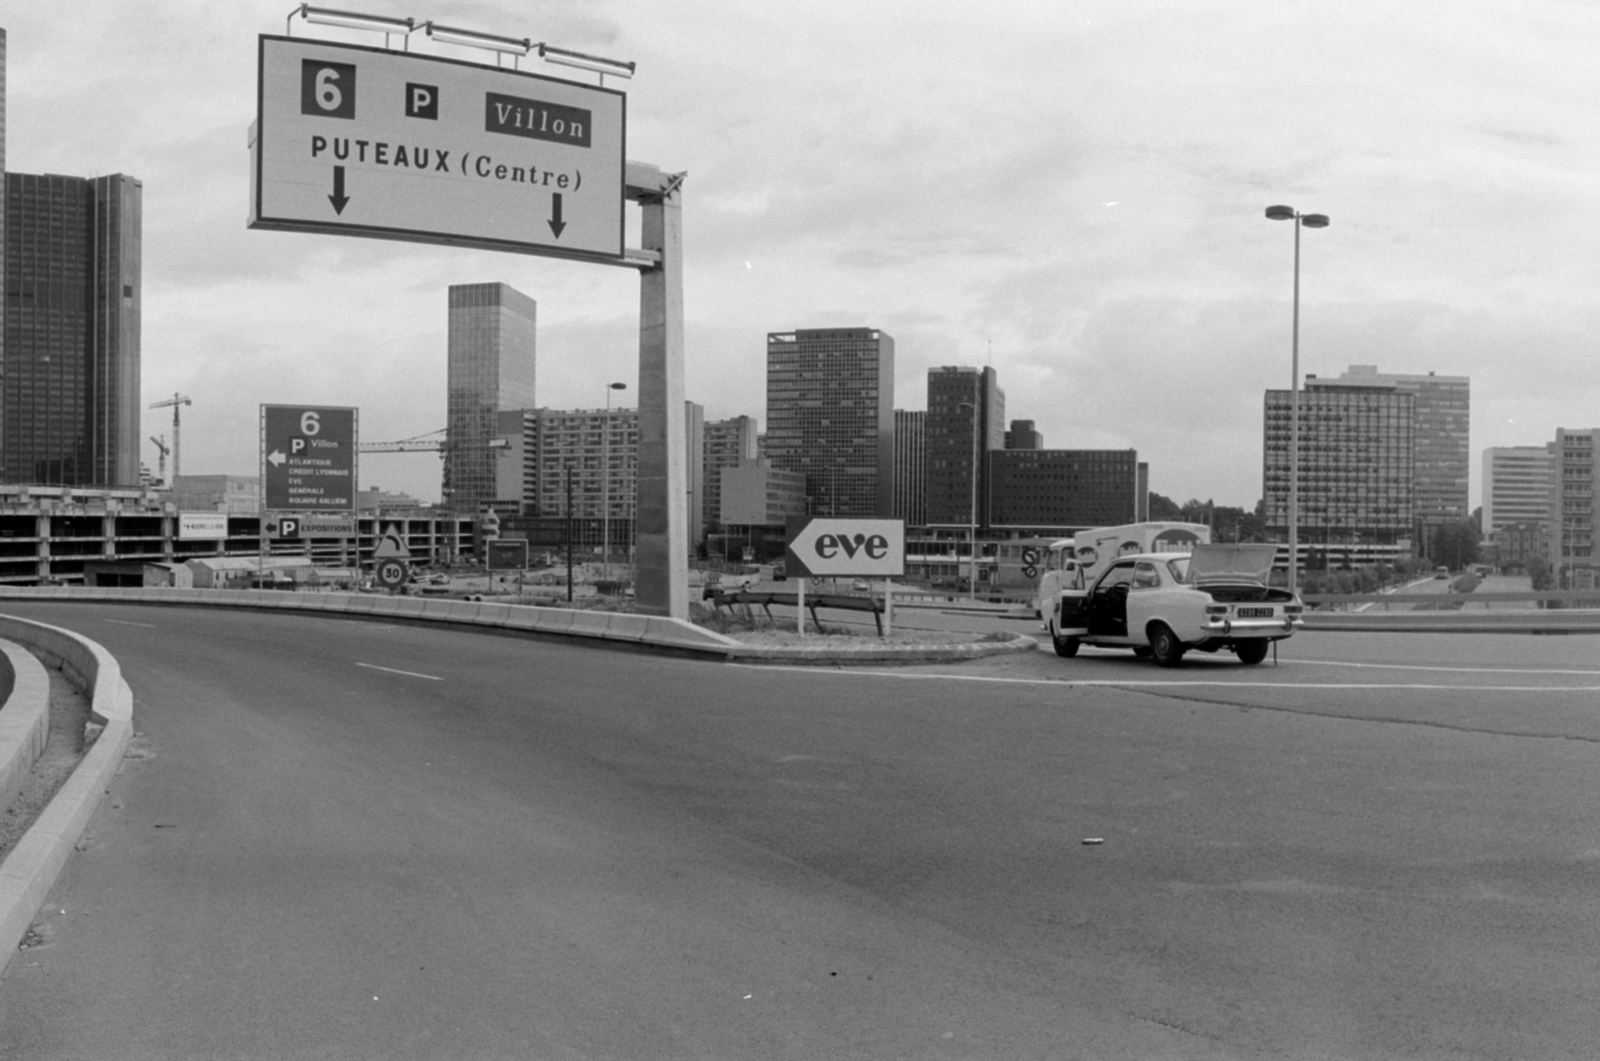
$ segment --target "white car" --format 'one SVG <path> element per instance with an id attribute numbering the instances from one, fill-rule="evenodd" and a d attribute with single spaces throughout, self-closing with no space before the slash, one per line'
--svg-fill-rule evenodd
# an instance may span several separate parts
<path id="1" fill-rule="evenodd" d="M 1289 638 L 1302 624 L 1302 602 L 1288 590 L 1269 586 L 1268 578 L 1277 549 L 1274 545 L 1200 544 L 1190 553 L 1157 553 L 1118 558 L 1087 590 L 1062 590 L 1052 603 L 1045 625 L 1057 655 L 1074 657 L 1081 645 L 1129 648 L 1165 667 L 1178 666 L 1185 652 L 1231 650 L 1246 665 L 1264 661 L 1273 642 Z"/>

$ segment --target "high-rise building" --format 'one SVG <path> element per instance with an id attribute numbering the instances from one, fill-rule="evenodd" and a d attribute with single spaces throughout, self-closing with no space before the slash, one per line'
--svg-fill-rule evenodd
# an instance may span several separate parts
<path id="1" fill-rule="evenodd" d="M 687 480 L 686 528 L 688 533 L 688 553 L 691 558 L 697 555 L 706 531 L 704 506 L 707 489 L 707 479 L 703 458 L 705 447 L 705 432 L 704 407 L 697 403 L 685 400 L 685 469 Z"/>
<path id="2" fill-rule="evenodd" d="M 1594 589 L 1600 581 L 1600 562 L 1594 551 L 1595 497 L 1600 481 L 1596 466 L 1595 454 L 1600 438 L 1600 429 L 1574 430 L 1558 428 L 1552 445 L 1551 500 L 1549 519 L 1549 561 L 1556 575 L 1558 589 Z"/>
<path id="3" fill-rule="evenodd" d="M 991 515 L 989 526 L 993 531 L 1024 535 L 1060 529 L 1118 525 L 1136 521 L 1139 511 L 1140 463 L 1135 450 L 1071 450 L 1015 449 L 993 451 L 988 458 L 992 480 L 992 494 L 986 507 Z"/>
<path id="4" fill-rule="evenodd" d="M 923 527 L 927 524 L 925 411 L 895 410 L 895 451 L 894 502 L 892 517 L 904 520 L 909 527 Z"/>
<path id="5" fill-rule="evenodd" d="M 1413 518 L 1425 541 L 1432 537 L 1425 528 L 1467 519 L 1471 511 L 1468 507 L 1470 402 L 1470 378 L 1463 376 L 1443 376 L 1430 372 L 1422 375 L 1381 373 L 1373 365 L 1351 365 L 1341 376 L 1324 379 L 1308 375 L 1304 385 L 1307 393 L 1325 387 L 1358 387 L 1389 388 L 1414 397 Z"/>
<path id="6" fill-rule="evenodd" d="M 1008 450 L 1041 450 L 1045 448 L 1042 434 L 1035 429 L 1035 422 L 1031 420 L 1012 420 L 1010 428 L 1005 432 L 1004 448 Z"/>
<path id="7" fill-rule="evenodd" d="M 1415 394 L 1394 387 L 1369 383 L 1349 388 L 1328 384 L 1302 391 L 1299 398 L 1298 538 L 1303 550 L 1308 544 L 1350 544 L 1393 545 L 1410 537 L 1414 529 Z M 1268 532 L 1281 538 L 1287 536 L 1292 391 L 1270 389 L 1265 393 L 1263 512 Z"/>
<path id="8" fill-rule="evenodd" d="M 980 528 L 990 525 L 985 503 L 990 495 L 987 453 L 1004 450 L 1005 430 L 1005 396 L 991 367 L 940 367 L 928 370 L 926 434 L 927 523 L 931 526 L 966 526 L 975 521 Z"/>
<path id="9" fill-rule="evenodd" d="M 699 463 L 703 466 L 704 483 L 702 513 L 703 527 L 708 532 L 720 529 L 722 522 L 721 515 L 722 469 L 734 468 L 758 458 L 757 421 L 754 417 L 739 416 L 733 418 L 704 423 L 703 455 Z"/>
<path id="10" fill-rule="evenodd" d="M 893 412 L 894 340 L 886 333 L 874 328 L 829 328 L 770 333 L 767 338 L 767 412 L 766 453 L 775 468 L 804 473 L 813 514 L 861 518 L 890 518 L 893 506 L 894 427 Z"/>
<path id="11" fill-rule="evenodd" d="M 4 336 L 0 359 L 0 478 L 7 482 L 92 486 L 136 486 L 139 482 L 140 426 L 141 183 L 122 174 L 96 178 L 10 173 L 5 175 L 5 265 Z"/>
<path id="12" fill-rule="evenodd" d="M 535 409 L 537 438 L 535 444 L 536 514 L 541 517 L 567 516 L 567 469 L 573 470 L 573 518 L 616 521 L 622 528 L 633 519 L 637 497 L 638 411 L 632 408 L 568 410 Z"/>
<path id="13" fill-rule="evenodd" d="M 1504 526 L 1515 523 L 1542 522 L 1548 519 L 1550 508 L 1551 452 L 1548 446 L 1487 447 L 1483 454 L 1482 507 L 1482 534 L 1491 538 Z"/>
<path id="14" fill-rule="evenodd" d="M 536 302 L 503 282 L 453 285 L 448 290 L 447 424 L 442 506 L 458 513 L 474 514 L 496 502 L 498 458 L 490 444 L 497 434 L 499 412 L 535 408 Z"/>

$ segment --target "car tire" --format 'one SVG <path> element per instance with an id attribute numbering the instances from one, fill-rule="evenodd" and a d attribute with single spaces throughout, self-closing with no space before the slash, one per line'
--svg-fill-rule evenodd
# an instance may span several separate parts
<path id="1" fill-rule="evenodd" d="M 1151 656 L 1157 665 L 1163 667 L 1177 667 L 1181 664 L 1185 649 L 1182 643 L 1171 629 L 1164 624 L 1157 623 L 1149 630 L 1149 644 Z"/>
<path id="2" fill-rule="evenodd" d="M 1054 650 L 1059 657 L 1070 658 L 1077 656 L 1080 645 L 1079 639 L 1071 636 L 1058 636 L 1053 625 L 1050 630 L 1052 643 Z"/>
<path id="3" fill-rule="evenodd" d="M 1270 643 L 1266 640 L 1240 642 L 1235 645 L 1235 651 L 1241 663 L 1248 665 L 1257 665 L 1264 661 L 1268 653 Z"/>

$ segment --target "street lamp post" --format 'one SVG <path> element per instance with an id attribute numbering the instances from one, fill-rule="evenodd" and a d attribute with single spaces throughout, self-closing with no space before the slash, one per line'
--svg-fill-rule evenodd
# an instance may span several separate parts
<path id="1" fill-rule="evenodd" d="M 609 581 L 609 490 L 610 468 L 609 464 L 610 406 L 612 391 L 626 390 L 626 383 L 614 382 L 607 385 L 606 394 L 606 411 L 603 426 L 603 455 L 602 459 L 603 523 L 602 545 L 603 551 L 603 577 Z"/>
<path id="2" fill-rule="evenodd" d="M 979 471 L 978 462 L 978 436 L 979 432 L 978 405 L 974 402 L 963 402 L 958 404 L 958 411 L 970 408 L 972 415 L 972 463 L 970 473 L 969 540 L 969 599 L 975 599 L 975 589 L 977 564 L 976 549 L 976 517 L 977 483 Z"/>
<path id="3" fill-rule="evenodd" d="M 1301 214 L 1292 207 L 1284 205 L 1274 205 L 1266 208 L 1265 217 L 1275 220 L 1293 220 L 1295 224 L 1293 288 L 1291 409 L 1291 424 L 1289 466 L 1288 532 L 1289 542 L 1288 587 L 1291 593 L 1297 592 L 1299 479 L 1299 404 L 1298 331 L 1300 276 L 1300 227 L 1321 228 L 1329 226 L 1329 218 L 1322 214 Z"/>

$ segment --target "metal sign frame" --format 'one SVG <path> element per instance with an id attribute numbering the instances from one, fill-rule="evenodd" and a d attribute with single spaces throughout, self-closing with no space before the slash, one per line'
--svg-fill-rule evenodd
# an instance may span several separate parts
<path id="1" fill-rule="evenodd" d="M 614 263 L 625 257 L 626 95 L 618 90 L 445 57 L 313 39 L 262 34 L 258 40 L 257 111 L 251 138 L 252 174 L 250 228 L 359 236 Z"/>

